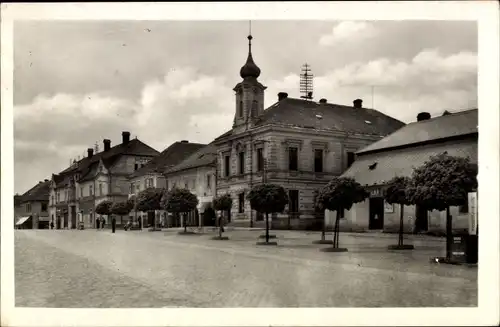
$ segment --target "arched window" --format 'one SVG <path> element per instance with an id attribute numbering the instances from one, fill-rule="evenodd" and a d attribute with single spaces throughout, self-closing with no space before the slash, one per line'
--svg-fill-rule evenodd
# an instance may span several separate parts
<path id="1" fill-rule="evenodd" d="M 252 107 L 251 112 L 253 117 L 256 117 L 258 114 L 258 102 L 257 100 L 253 100 L 252 105 Z"/>

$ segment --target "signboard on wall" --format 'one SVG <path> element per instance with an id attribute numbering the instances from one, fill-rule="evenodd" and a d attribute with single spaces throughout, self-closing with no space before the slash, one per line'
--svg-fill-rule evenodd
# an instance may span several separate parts
<path id="1" fill-rule="evenodd" d="M 394 204 L 389 204 L 388 202 L 384 201 L 384 212 L 387 213 L 394 213 Z"/>
<path id="2" fill-rule="evenodd" d="M 381 189 L 379 188 L 375 188 L 370 191 L 370 197 L 381 197 L 382 195 Z"/>
<path id="3" fill-rule="evenodd" d="M 478 217 L 477 195 L 477 192 L 470 192 L 472 193 L 468 193 L 468 197 L 469 227 L 469 234 L 472 235 L 477 235 Z"/>

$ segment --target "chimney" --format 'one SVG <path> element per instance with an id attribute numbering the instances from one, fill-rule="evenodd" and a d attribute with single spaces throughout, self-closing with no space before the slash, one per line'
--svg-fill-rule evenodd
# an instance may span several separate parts
<path id="1" fill-rule="evenodd" d="M 354 108 L 362 108 L 362 101 L 361 99 L 357 99 L 353 101 L 353 104 Z"/>
<path id="2" fill-rule="evenodd" d="M 181 140 L 181 143 L 189 143 L 189 141 L 187 140 Z"/>
<path id="3" fill-rule="evenodd" d="M 104 147 L 104 151 L 108 151 L 111 147 L 111 140 L 107 139 L 104 139 L 103 141 Z"/>
<path id="4" fill-rule="evenodd" d="M 323 98 L 319 100 L 319 103 L 323 104 L 327 103 L 327 99 Z"/>
<path id="5" fill-rule="evenodd" d="M 431 117 L 430 113 L 426 112 L 422 112 L 417 115 L 417 122 L 423 121 L 425 120 L 429 120 Z"/>
<path id="6" fill-rule="evenodd" d="M 125 144 L 129 142 L 130 140 L 130 132 L 126 131 L 123 131 L 122 134 L 122 143 Z"/>
<path id="7" fill-rule="evenodd" d="M 288 93 L 284 92 L 279 92 L 278 95 L 278 101 L 280 101 L 287 98 L 288 97 Z"/>
<path id="8" fill-rule="evenodd" d="M 88 157 L 89 158 L 91 158 L 93 155 L 93 151 L 95 151 L 91 148 L 89 148 L 87 149 Z"/>

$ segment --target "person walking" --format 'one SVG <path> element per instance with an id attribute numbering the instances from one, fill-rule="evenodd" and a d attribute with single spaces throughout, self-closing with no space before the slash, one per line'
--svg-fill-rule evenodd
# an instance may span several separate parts
<path id="1" fill-rule="evenodd" d="M 116 220 L 114 216 L 112 219 L 112 233 L 115 233 L 116 225 Z"/>
<path id="2" fill-rule="evenodd" d="M 54 222 L 55 221 L 51 220 L 50 226 L 53 231 L 54 228 Z"/>
<path id="3" fill-rule="evenodd" d="M 101 217 L 101 229 L 104 229 L 105 225 L 105 218 L 103 217 Z"/>
<path id="4" fill-rule="evenodd" d="M 96 229 L 99 230 L 100 228 L 100 218 L 97 218 L 96 221 Z"/>

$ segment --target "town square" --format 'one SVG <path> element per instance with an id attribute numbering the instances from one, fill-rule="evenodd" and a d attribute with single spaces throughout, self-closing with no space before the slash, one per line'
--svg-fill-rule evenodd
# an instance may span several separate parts
<path id="1" fill-rule="evenodd" d="M 485 303 L 483 290 L 496 288 L 494 283 L 480 283 L 480 277 L 497 271 L 488 265 L 484 250 L 498 250 L 496 244 L 478 235 L 490 235 L 494 211 L 483 212 L 485 207 L 498 205 L 484 198 L 494 195 L 491 163 L 484 154 L 496 155 L 498 150 L 479 143 L 493 138 L 481 119 L 486 111 L 478 97 L 478 22 L 470 20 L 270 20 L 249 18 L 228 20 L 16 20 L 13 25 L 13 175 L 12 213 L 1 220 L 13 235 L 14 309 L 178 309 L 313 308 L 476 309 Z M 61 318 L 51 311 L 51 319 Z"/>

